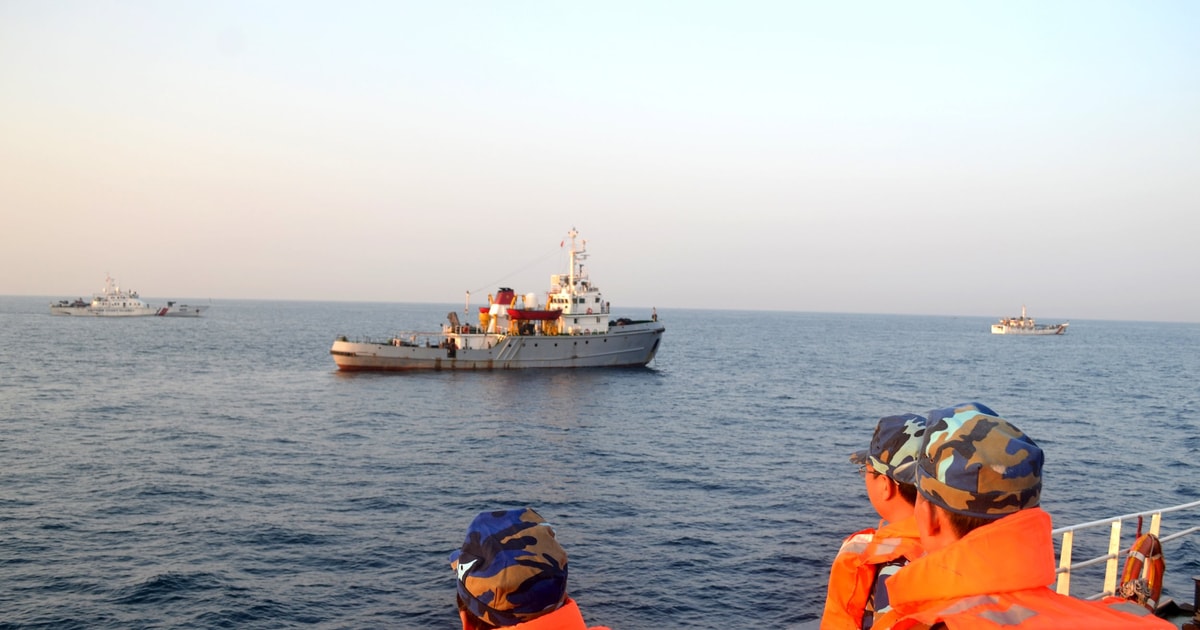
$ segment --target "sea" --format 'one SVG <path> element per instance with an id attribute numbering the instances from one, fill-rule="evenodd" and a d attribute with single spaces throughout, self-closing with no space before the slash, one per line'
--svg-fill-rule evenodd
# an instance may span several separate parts
<path id="1" fill-rule="evenodd" d="M 530 506 L 551 522 L 570 558 L 570 590 L 589 624 L 619 629 L 797 627 L 819 618 L 831 561 L 843 536 L 878 523 L 849 454 L 867 445 L 878 417 L 977 401 L 988 405 L 1040 443 L 1046 454 L 1042 504 L 1060 526 L 1196 501 L 1200 417 L 1200 324 L 1073 320 L 1063 337 L 991 336 L 991 318 L 657 309 L 666 332 L 657 358 L 645 369 L 339 374 L 328 352 L 337 335 L 384 337 L 400 331 L 433 330 L 461 305 L 214 300 L 204 318 L 78 318 L 49 315 L 50 296 L 0 298 L 0 628 L 458 628 L 449 558 L 477 512 Z M 1166 595 L 1190 603 L 1200 560 L 1197 536 L 1167 543 Z M 1194 517 L 1166 515 L 1164 530 L 1199 524 Z M 648 307 L 614 310 L 614 316 L 648 317 Z"/>

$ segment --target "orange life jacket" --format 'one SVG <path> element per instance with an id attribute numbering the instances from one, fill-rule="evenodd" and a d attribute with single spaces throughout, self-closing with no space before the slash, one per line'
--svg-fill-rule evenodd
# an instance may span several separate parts
<path id="1" fill-rule="evenodd" d="M 1086 601 L 1058 594 L 1048 587 L 1055 579 L 1055 565 L 1050 515 L 1039 508 L 1030 508 L 1010 515 L 975 530 L 945 548 L 930 552 L 904 567 L 887 582 L 891 611 L 876 620 L 876 630 L 903 630 L 915 628 L 930 628 L 939 623 L 951 630 L 965 628 L 973 630 L 1012 628 L 1030 629 L 1087 628 L 1091 630 L 1174 629 L 1169 622 L 1152 616 L 1140 606 Z M 1130 614 L 1141 609 L 1142 615 Z"/>
<path id="2" fill-rule="evenodd" d="M 575 601 L 568 596 L 565 601 L 558 609 L 529 621 L 508 627 L 504 630 L 611 630 L 602 626 L 587 627 L 581 613 Z M 464 630 L 469 628 L 464 611 L 460 611 L 460 617 L 463 622 Z"/>
<path id="3" fill-rule="evenodd" d="M 828 591 L 820 626 L 822 630 L 858 630 L 863 627 L 863 620 L 867 605 L 875 586 L 879 566 L 895 562 L 908 562 L 923 554 L 914 516 L 895 523 L 882 525 L 879 529 L 866 529 L 846 537 L 831 567 Z"/>

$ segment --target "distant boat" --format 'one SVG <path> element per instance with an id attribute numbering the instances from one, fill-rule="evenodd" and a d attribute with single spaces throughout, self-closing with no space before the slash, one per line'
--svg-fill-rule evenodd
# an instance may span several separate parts
<path id="1" fill-rule="evenodd" d="M 1034 319 L 1026 316 L 1026 307 L 1022 305 L 1020 318 L 1001 318 L 999 322 L 991 325 L 991 334 L 1030 335 L 1064 335 L 1070 322 L 1056 324 L 1037 324 Z"/>
<path id="2" fill-rule="evenodd" d="M 665 329 L 653 312 L 649 319 L 611 318 L 610 305 L 586 274 L 582 261 L 586 259 L 586 240 L 576 246 L 577 233 L 573 228 L 570 232 L 570 268 L 568 273 L 551 275 L 549 293 L 544 301 L 537 300 L 534 293 L 519 295 L 511 288 L 501 287 L 494 298 L 489 295 L 489 305 L 479 308 L 479 323 L 460 322 L 457 313 L 449 312 L 447 324 L 438 332 L 401 333 L 384 340 L 350 340 L 343 336 L 334 341 L 330 352 L 338 368 L 347 371 L 473 370 L 645 366 L 654 358 Z"/>
<path id="3" fill-rule="evenodd" d="M 155 315 L 171 317 L 199 317 L 210 307 L 207 305 L 197 305 L 177 304 L 173 301 L 168 301 L 166 306 L 159 309 Z"/>
<path id="4" fill-rule="evenodd" d="M 83 298 L 79 298 L 73 301 L 67 300 L 61 300 L 56 303 L 51 303 L 50 310 L 52 314 L 61 315 L 81 315 L 86 314 L 85 310 L 90 307 L 90 302 L 83 300 Z"/>
<path id="5" fill-rule="evenodd" d="M 50 304 L 50 313 L 56 315 L 106 317 L 164 316 L 187 317 L 199 317 L 209 306 L 201 306 L 177 305 L 173 300 L 163 307 L 152 306 L 140 298 L 138 292 L 122 290 L 115 280 L 110 276 L 106 276 L 105 286 L 102 291 L 94 294 L 89 303 L 80 298 L 73 301 L 63 300 Z"/>

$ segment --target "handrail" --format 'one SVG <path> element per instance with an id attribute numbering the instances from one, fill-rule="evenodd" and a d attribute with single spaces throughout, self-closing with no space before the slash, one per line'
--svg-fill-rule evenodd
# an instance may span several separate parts
<path id="1" fill-rule="evenodd" d="M 1115 594 L 1121 547 L 1121 530 L 1123 521 L 1151 516 L 1149 532 L 1157 537 L 1163 543 L 1200 531 L 1200 527 L 1195 526 L 1187 528 L 1166 536 L 1160 536 L 1162 515 L 1168 513 L 1200 507 L 1200 501 L 1193 502 L 1170 507 L 1128 514 L 1054 529 L 1051 535 L 1062 536 L 1056 590 L 1060 594 L 1069 595 L 1071 575 L 1077 569 L 1102 563 L 1106 564 L 1103 591 L 1085 599 L 1097 599 Z M 1076 562 L 1072 560 L 1075 531 L 1105 526 L 1110 525 L 1108 549 L 1106 554 Z"/>

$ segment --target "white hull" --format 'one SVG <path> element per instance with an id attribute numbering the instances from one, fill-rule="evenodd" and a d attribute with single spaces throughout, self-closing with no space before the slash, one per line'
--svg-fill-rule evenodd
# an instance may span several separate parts
<path id="1" fill-rule="evenodd" d="M 1002 324 L 993 324 L 991 327 L 992 334 L 1025 335 L 1060 335 L 1065 334 L 1068 323 L 1053 325 L 1036 325 L 1032 327 L 1024 326 L 1010 326 Z"/>
<path id="2" fill-rule="evenodd" d="M 665 327 L 657 322 L 639 322 L 611 327 L 605 334 L 517 335 L 479 333 L 463 334 L 451 333 L 444 338 L 448 343 L 418 345 L 395 339 L 383 342 L 336 340 L 330 352 L 339 369 L 345 371 L 483 370 L 554 368 L 625 367 L 645 366 L 655 357 Z M 466 348 L 449 348 L 450 343 Z"/>
<path id="3" fill-rule="evenodd" d="M 97 308 L 89 306 L 83 307 L 70 307 L 54 306 L 50 307 L 51 314 L 69 316 L 106 317 L 164 316 L 169 317 L 200 317 L 208 307 L 207 305 L 197 306 L 179 305 L 164 307 L 107 307 Z"/>
<path id="4" fill-rule="evenodd" d="M 169 302 L 168 306 L 158 309 L 156 315 L 168 317 L 200 317 L 210 307 L 206 305 L 193 306 L 184 304 L 178 305 Z"/>
<path id="5" fill-rule="evenodd" d="M 158 314 L 158 309 L 150 306 L 138 307 L 61 307 L 51 306 L 51 313 L 56 315 L 102 317 L 128 317 L 153 316 Z"/>

